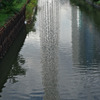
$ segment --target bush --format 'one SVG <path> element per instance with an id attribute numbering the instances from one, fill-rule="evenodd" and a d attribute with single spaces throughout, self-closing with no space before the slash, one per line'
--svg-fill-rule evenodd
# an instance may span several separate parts
<path id="1" fill-rule="evenodd" d="M 26 0 L 2 0 L 0 3 L 1 4 L 0 9 L 0 27 L 4 26 L 5 23 L 13 16 L 20 11 L 21 8 L 26 4 Z"/>
<path id="2" fill-rule="evenodd" d="M 33 9 L 37 4 L 37 0 L 31 0 L 27 6 L 26 7 L 26 20 L 30 20 L 32 16 L 33 10 Z"/>

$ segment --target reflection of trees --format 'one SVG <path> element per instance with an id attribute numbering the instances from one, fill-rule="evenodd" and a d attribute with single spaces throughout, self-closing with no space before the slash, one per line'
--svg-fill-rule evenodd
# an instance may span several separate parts
<path id="1" fill-rule="evenodd" d="M 35 27 L 36 17 L 37 11 L 37 7 L 34 9 L 36 9 L 33 13 L 32 19 L 31 20 L 29 24 L 26 24 L 26 26 L 27 32 L 31 31 L 35 32 L 33 31 L 36 31 Z"/>
<path id="2" fill-rule="evenodd" d="M 99 65 L 100 61 L 100 44 L 99 46 L 100 40 L 100 30 L 98 28 L 100 27 L 99 23 L 100 24 L 98 19 L 99 15 L 98 15 L 96 19 L 96 15 L 94 18 L 94 16 L 96 13 L 97 12 L 93 13 L 94 12 L 90 13 L 87 10 L 85 13 L 85 8 L 82 12 L 81 10 L 79 11 L 76 6 L 72 6 L 72 43 L 73 53 L 73 57 L 74 63 L 79 64 L 86 66 L 94 66 L 95 63 L 96 67 L 98 63 Z M 79 26 L 77 26 L 78 21 L 79 19 Z M 98 20 L 98 23 L 95 21 Z M 98 25 L 98 27 L 95 26 Z"/>
<path id="3" fill-rule="evenodd" d="M 23 45 L 26 35 L 26 27 L 24 27 L 20 33 L 18 34 L 20 34 L 17 38 L 13 44 L 10 48 L 6 55 L 2 61 L 0 61 L 0 91 L 2 91 L 2 87 L 3 89 L 5 82 L 6 84 L 7 79 L 10 78 L 11 79 L 12 78 L 13 79 L 13 83 L 16 82 L 15 78 L 13 78 L 17 75 L 25 75 L 26 71 L 26 70 L 22 68 L 22 66 L 25 62 L 25 60 L 20 54 L 18 57 L 19 52 L 21 49 Z"/>
<path id="4" fill-rule="evenodd" d="M 79 2 L 78 0 L 70 0 L 71 3 L 72 5 L 75 4 L 75 5 L 79 5 L 80 9 L 82 11 L 82 13 L 84 13 L 85 15 L 88 16 L 91 21 L 98 29 L 100 31 L 100 11 L 98 11 L 97 9 L 91 6 L 92 6 L 87 4 L 84 0 L 79 0 L 82 1 L 82 2 Z M 77 1 L 79 4 L 76 3 Z M 83 3 L 82 3 L 83 2 Z"/>
<path id="5" fill-rule="evenodd" d="M 72 6 L 72 49 L 73 61 L 77 76 L 76 74 L 76 77 L 78 78 L 75 78 L 77 82 L 75 83 L 82 83 L 76 88 L 78 91 L 78 95 L 82 96 L 84 96 L 79 94 L 85 94 L 85 97 L 88 97 L 84 100 L 90 100 L 95 97 L 99 99 L 100 95 L 95 95 L 100 93 L 100 85 L 97 83 L 100 83 L 100 32 L 96 27 L 94 23 L 95 23 L 94 19 L 92 15 L 90 13 L 88 14 L 89 16 L 82 11 L 78 9 L 77 8 L 76 6 Z M 77 21 L 79 21 L 79 26 L 77 26 Z M 100 27 L 97 23 L 98 27 Z M 76 19 L 80 18 L 79 19 L 79 20 Z M 78 99 L 81 100 L 81 99 L 82 98 Z M 92 17 L 93 19 L 91 19 Z"/>
<path id="6" fill-rule="evenodd" d="M 9 78 L 11 83 L 13 83 L 17 82 L 16 77 L 18 75 L 25 75 L 26 73 L 26 71 L 23 67 L 22 69 L 22 65 L 24 65 L 25 61 L 23 57 L 21 56 L 23 55 L 19 55 L 15 63 L 13 64 L 8 77 Z"/>

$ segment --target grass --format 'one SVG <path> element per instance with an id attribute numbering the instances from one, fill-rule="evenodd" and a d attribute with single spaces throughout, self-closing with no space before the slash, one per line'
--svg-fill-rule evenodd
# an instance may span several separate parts
<path id="1" fill-rule="evenodd" d="M 17 12 L 21 11 L 20 10 L 24 5 L 25 3 L 26 5 L 26 0 L 20 0 L 20 2 L 17 1 L 19 0 L 14 0 L 14 1 L 11 5 L 9 2 L 9 5 L 8 3 L 6 7 L 2 7 L 0 10 L 0 27 L 4 26 L 7 21 L 13 17 L 11 16 L 14 16 Z"/>
<path id="2" fill-rule="evenodd" d="M 0 12 L 0 27 L 4 26 L 5 22 L 8 21 L 8 18 L 9 20 L 12 15 L 7 16 L 9 15 L 7 14 L 1 14 Z"/>
<path id="3" fill-rule="evenodd" d="M 33 10 L 34 6 L 35 8 L 37 4 L 37 0 L 31 0 L 26 7 L 26 20 L 30 20 L 32 16 Z"/>
<path id="4" fill-rule="evenodd" d="M 0 27 L 4 26 L 8 20 L 12 18 L 15 14 L 19 12 L 24 5 L 25 5 L 27 0 L 14 0 L 12 4 L 8 3 L 10 4 L 7 4 L 7 6 L 2 8 L 1 10 L 0 8 Z M 29 4 L 27 4 L 26 9 L 26 20 L 32 19 L 31 18 L 33 12 L 33 8 L 37 5 L 37 0 L 30 0 Z"/>

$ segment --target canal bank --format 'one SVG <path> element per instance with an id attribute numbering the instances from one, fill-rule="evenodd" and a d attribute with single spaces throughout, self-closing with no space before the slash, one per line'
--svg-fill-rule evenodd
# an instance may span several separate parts
<path id="1" fill-rule="evenodd" d="M 26 75 L 26 69 L 22 68 L 21 64 L 22 65 L 24 65 L 25 61 L 25 60 L 22 55 L 19 54 L 19 53 L 21 50 L 24 44 L 25 40 L 27 37 L 31 29 L 32 31 L 33 29 L 36 18 L 36 16 L 35 16 L 37 12 L 37 8 L 35 8 L 32 15 L 33 15 L 31 19 L 31 23 L 29 24 L 24 24 L 20 31 L 19 30 L 17 38 L 13 41 L 13 42 L 6 54 L 3 58 L 3 59 L 0 60 L 0 81 L 1 79 L 0 84 L 0 93 L 1 93 L 3 89 L 5 86 L 4 86 L 8 79 L 10 79 L 10 81 L 12 84 L 17 82 L 16 75 Z M 0 100 L 1 100 L 1 94 L 0 96 Z M 16 66 L 17 64 L 17 68 Z M 34 30 L 35 32 L 35 29 Z"/>
<path id="2" fill-rule="evenodd" d="M 23 70 L 17 62 L 18 57 L 19 58 L 21 62 L 22 60 L 24 64 L 24 60 L 21 56 L 17 57 L 18 54 L 21 49 L 21 47 L 22 47 L 26 37 L 27 33 L 26 26 L 24 25 L 19 33 L 18 37 L 17 38 L 14 42 L 10 47 L 7 53 L 4 58 L 0 61 L 0 80 L 3 80 L 1 81 L 0 82 L 0 92 L 2 92 L 2 88 L 3 88 L 5 83 L 7 82 L 8 77 L 8 75 L 10 79 L 11 77 L 13 81 L 17 81 L 15 80 L 13 79 L 15 79 L 14 76 L 15 75 L 23 73 L 24 75 L 25 71 L 26 70 Z M 12 63 L 15 61 L 18 66 L 17 68 L 12 66 Z M 10 70 L 13 69 L 13 70 L 11 73 Z"/>
<path id="3" fill-rule="evenodd" d="M 0 28 L 0 59 L 2 59 L 5 55 L 6 53 L 9 49 L 11 45 L 16 38 L 19 32 L 24 25 L 24 24 L 26 17 L 26 10 L 27 12 L 26 6 L 30 4 L 31 1 L 29 0 L 27 0 L 27 4 L 26 4 L 22 7 L 20 11 L 11 18 L 9 18 L 11 19 L 7 21 L 6 24 L 1 27 Z M 33 8 L 31 7 L 32 8 L 28 7 L 29 8 L 32 10 L 35 9 L 36 11 L 36 6 L 35 8 L 36 4 L 35 2 L 33 5 Z"/>

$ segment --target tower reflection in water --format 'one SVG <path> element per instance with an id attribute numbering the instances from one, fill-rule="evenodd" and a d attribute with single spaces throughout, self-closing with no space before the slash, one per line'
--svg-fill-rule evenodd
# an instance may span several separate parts
<path id="1" fill-rule="evenodd" d="M 41 32 L 40 35 L 41 42 L 42 56 L 42 70 L 43 68 L 42 72 L 43 76 L 44 94 L 44 100 L 59 100 L 59 96 L 57 84 L 57 79 L 58 69 L 57 71 L 58 63 L 58 55 L 57 57 L 58 52 L 58 48 L 59 34 L 59 1 L 57 0 L 40 0 L 40 5 L 42 5 L 41 8 L 42 9 L 40 15 L 40 24 L 41 22 L 40 27 Z"/>
<path id="2" fill-rule="evenodd" d="M 78 92 L 78 99 L 76 100 L 93 100 L 100 99 L 100 85 L 97 83 L 100 83 L 100 44 L 99 46 L 100 40 L 100 32 L 95 25 L 96 24 L 93 18 L 90 17 L 94 15 L 87 16 L 87 14 L 79 9 L 75 6 L 73 6 L 72 9 L 72 46 L 73 64 L 73 68 L 75 71 L 76 72 L 74 78 L 76 82 L 78 87 L 76 88 Z M 95 13 L 94 14 L 95 16 Z"/>

